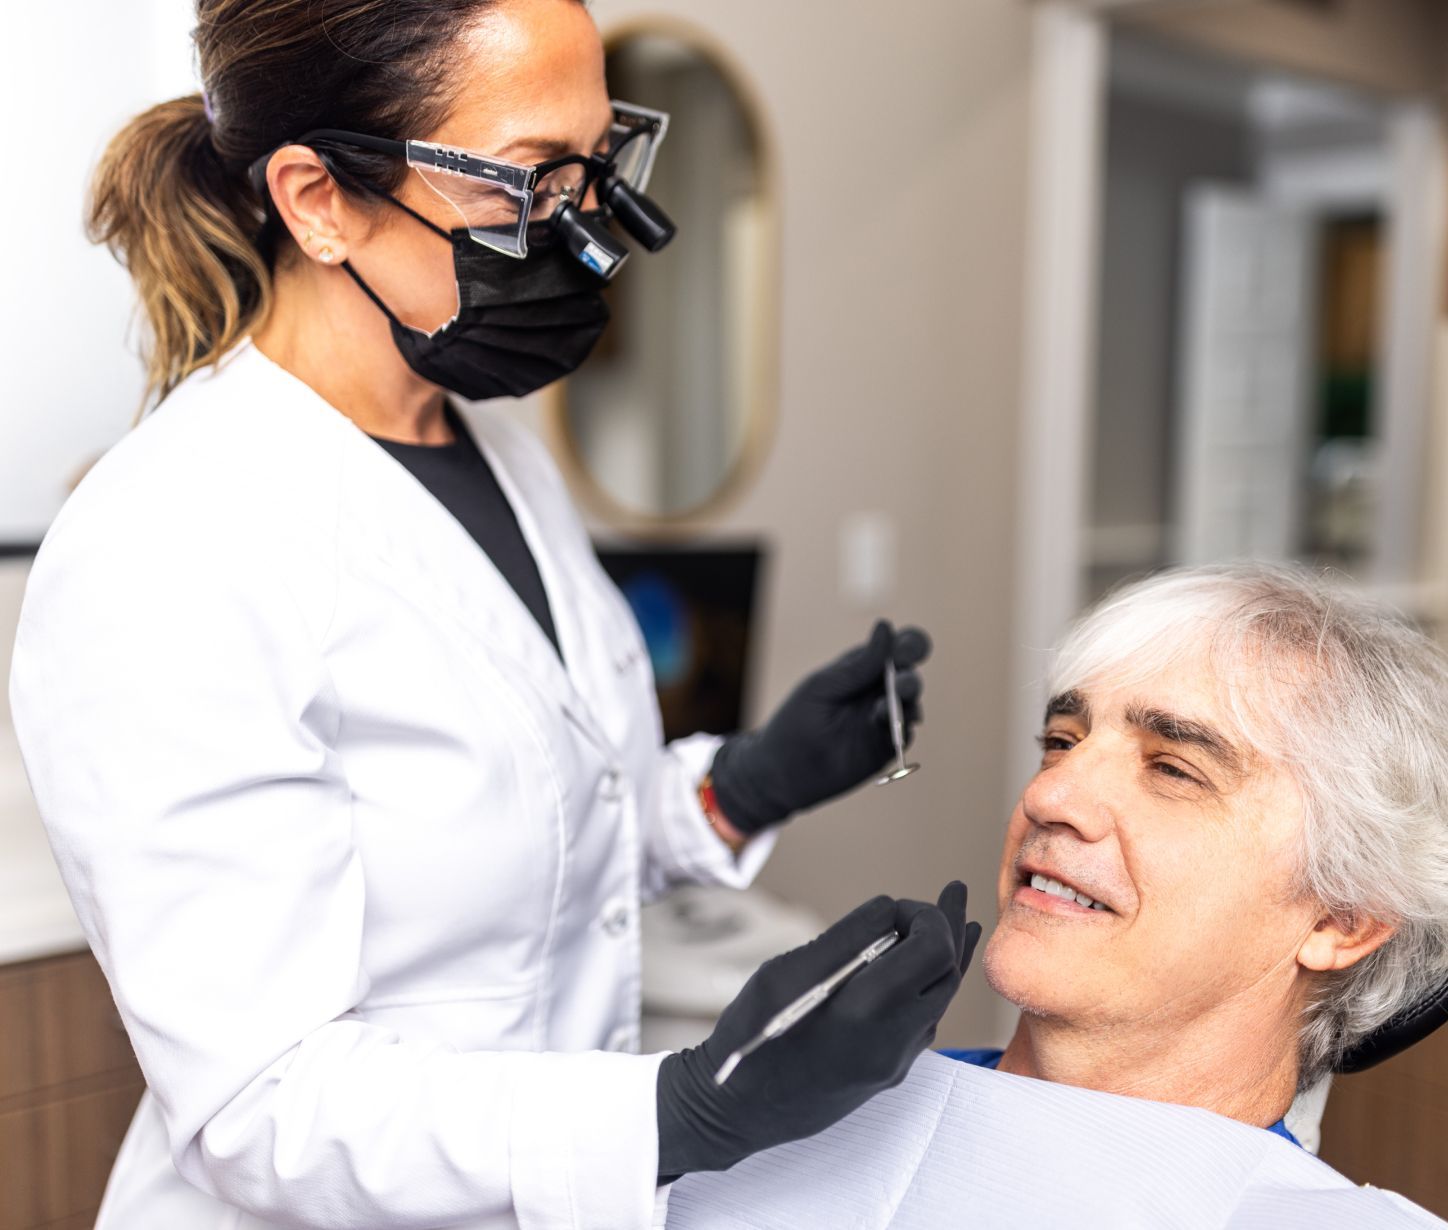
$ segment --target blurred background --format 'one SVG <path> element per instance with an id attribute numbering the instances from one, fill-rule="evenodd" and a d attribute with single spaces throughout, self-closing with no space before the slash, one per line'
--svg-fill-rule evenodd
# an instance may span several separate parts
<path id="1" fill-rule="evenodd" d="M 1166 565 L 1248 555 L 1316 561 L 1389 598 L 1436 635 L 1448 634 L 1448 417 L 1443 104 L 1448 100 L 1448 5 L 1437 0 L 915 0 L 910 4 L 594 0 L 616 95 L 673 113 L 652 191 L 683 225 L 666 254 L 634 265 L 614 290 L 616 323 L 583 374 L 509 410 L 546 438 L 647 633 L 670 731 L 727 730 L 759 720 L 806 671 L 863 637 L 878 614 L 927 627 L 935 640 L 914 777 L 795 822 L 751 894 L 686 893 L 652 910 L 646 928 L 646 1043 L 693 1042 L 755 964 L 876 892 L 930 898 L 953 875 L 967 880 L 988 926 L 1003 824 L 1033 764 L 1045 652 L 1083 605 L 1121 579 Z M 77 475 L 129 428 L 142 390 L 128 280 L 80 231 L 83 185 L 107 135 L 147 104 L 194 90 L 188 0 L 81 0 L 10 13 L 0 57 L 0 108 L 43 139 L 44 158 L 7 172 L 0 304 L 0 665 L 6 665 L 29 559 Z M 24 1181 L 0 1184 L 0 1226 L 86 1226 L 141 1086 L 53 867 L 0 706 L 0 1156 Z M 1448 1216 L 1438 1143 L 1448 1125 L 1448 1045 L 1429 1041 L 1374 1072 L 1336 1082 L 1323 1128 L 1323 1155 L 1354 1178 L 1394 1188 Z M 941 1032 L 940 1045 L 1001 1045 L 1015 1017 L 974 970 Z"/>

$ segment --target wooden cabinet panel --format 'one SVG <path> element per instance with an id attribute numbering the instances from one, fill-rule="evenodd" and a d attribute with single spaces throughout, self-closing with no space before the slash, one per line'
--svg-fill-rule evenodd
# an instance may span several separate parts
<path id="1" fill-rule="evenodd" d="M 0 1109 L 15 1097 L 81 1078 L 119 1070 L 135 1070 L 135 1058 L 99 967 L 89 954 L 77 954 L 0 969 Z"/>
<path id="2" fill-rule="evenodd" d="M 1448 1029 L 1444 1029 L 1397 1057 L 1363 1074 L 1335 1078 L 1324 1118 L 1321 1157 L 1358 1183 L 1369 1183 L 1401 1193 L 1438 1216 L 1448 1218 L 1448 1168 L 1444 1167 L 1445 1144 L 1448 1140 Z"/>
<path id="3" fill-rule="evenodd" d="M 0 1230 L 61 1230 L 92 1225 L 115 1156 L 145 1086 L 100 970 L 88 953 L 0 968 Z"/>
<path id="4" fill-rule="evenodd" d="M 113 1163 L 144 1087 L 138 1079 L 123 1077 L 117 1086 L 72 1093 L 32 1107 L 0 1114 L 0 1156 L 5 1159 L 6 1181 L 0 1185 L 0 1230 L 27 1230 L 78 1217 L 94 1217 Z"/>
<path id="5" fill-rule="evenodd" d="M 118 1087 L 81 1095 L 48 1105 L 36 1112 L 38 1135 L 46 1144 L 43 1165 L 45 1209 L 52 1219 L 73 1216 L 97 1209 L 109 1174 L 143 1090 L 141 1083 L 131 1080 Z"/>
<path id="6" fill-rule="evenodd" d="M 44 1214 L 44 1166 L 40 1147 L 29 1112 L 13 1112 L 7 1115 L 0 1115 L 0 1158 L 5 1158 L 4 1181 L 0 1183 L 0 1230 L 27 1230 L 49 1220 Z"/>
<path id="7" fill-rule="evenodd" d="M 119 1070 L 136 1071 L 135 1057 L 99 966 L 88 953 L 45 963 L 35 988 L 35 1009 L 44 1030 L 39 1047 L 40 1070 L 46 1086 Z"/>
<path id="8" fill-rule="evenodd" d="M 35 1088 L 41 1079 L 39 1047 L 43 1031 L 35 1013 L 34 987 L 38 977 L 38 965 L 31 964 L 0 969 L 0 1102 Z"/>

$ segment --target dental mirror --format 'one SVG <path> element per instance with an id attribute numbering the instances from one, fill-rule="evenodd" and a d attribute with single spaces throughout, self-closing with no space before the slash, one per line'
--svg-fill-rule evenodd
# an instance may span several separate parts
<path id="1" fill-rule="evenodd" d="M 876 786 L 883 786 L 902 780 L 920 769 L 920 764 L 906 762 L 905 758 L 903 714 L 898 692 L 896 667 L 893 658 L 888 658 L 885 667 L 885 687 L 891 733 L 896 753 L 896 763 L 875 781 Z"/>

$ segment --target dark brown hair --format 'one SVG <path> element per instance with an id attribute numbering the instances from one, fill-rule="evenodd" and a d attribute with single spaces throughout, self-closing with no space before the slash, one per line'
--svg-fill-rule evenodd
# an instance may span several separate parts
<path id="1" fill-rule="evenodd" d="M 256 160 L 314 128 L 331 127 L 405 140 L 439 127 L 453 103 L 458 80 L 445 63 L 454 41 L 496 0 L 198 0 L 195 39 L 205 92 L 158 105 L 132 120 L 106 148 L 92 183 L 87 222 L 92 240 L 106 243 L 132 274 L 149 329 L 147 344 L 148 399 L 162 399 L 186 376 L 220 357 L 262 322 L 269 311 L 280 228 L 247 178 Z M 363 151 L 338 148 L 327 155 L 341 184 L 352 178 L 393 192 L 407 173 L 404 162 Z"/>

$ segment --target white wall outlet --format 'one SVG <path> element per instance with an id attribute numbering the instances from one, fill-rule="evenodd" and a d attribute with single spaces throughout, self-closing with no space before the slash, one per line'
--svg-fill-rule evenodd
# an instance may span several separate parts
<path id="1" fill-rule="evenodd" d="M 876 610 L 889 603 L 895 594 L 897 565 L 897 531 L 894 519 L 882 511 L 852 513 L 842 521 L 840 535 L 840 588 L 842 599 L 857 607 Z"/>

